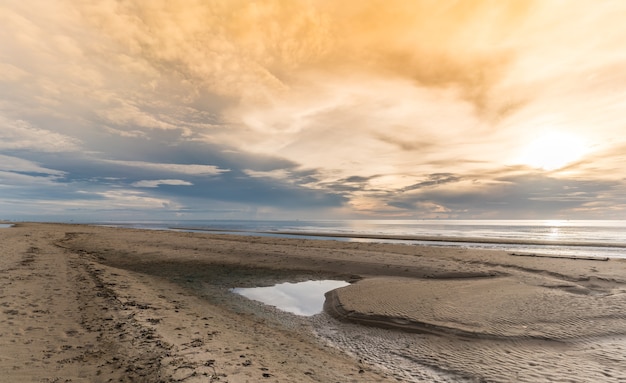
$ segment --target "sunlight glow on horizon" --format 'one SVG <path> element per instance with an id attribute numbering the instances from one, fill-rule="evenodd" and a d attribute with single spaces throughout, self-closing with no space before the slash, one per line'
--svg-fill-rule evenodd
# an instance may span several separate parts
<path id="1" fill-rule="evenodd" d="M 585 140 L 580 136 L 575 134 L 556 130 L 542 132 L 538 137 L 523 147 L 521 155 L 517 160 L 518 163 L 539 169 L 550 171 L 557 170 L 583 158 L 589 151 L 589 146 Z"/>

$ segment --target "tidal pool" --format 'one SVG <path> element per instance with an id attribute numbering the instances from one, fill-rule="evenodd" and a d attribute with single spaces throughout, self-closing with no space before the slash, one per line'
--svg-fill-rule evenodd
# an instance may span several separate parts
<path id="1" fill-rule="evenodd" d="M 293 313 L 302 316 L 311 316 L 319 313 L 323 310 L 323 306 L 325 299 L 324 294 L 331 290 L 349 285 L 348 282 L 337 280 L 320 280 L 294 283 L 286 282 L 267 287 L 243 288 L 233 288 L 231 291 L 252 300 L 259 301 L 265 304 L 273 306 L 281 310 Z"/>

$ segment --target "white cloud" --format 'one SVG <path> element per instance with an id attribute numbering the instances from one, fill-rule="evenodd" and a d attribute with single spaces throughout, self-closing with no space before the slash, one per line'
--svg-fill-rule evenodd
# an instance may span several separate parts
<path id="1" fill-rule="evenodd" d="M 77 192 L 82 197 L 67 199 L 52 199 L 43 194 L 37 198 L 24 199 L 18 196 L 0 199 L 0 205 L 4 204 L 2 213 L 8 213 L 17 216 L 33 216 L 58 215 L 62 217 L 75 216 L 92 221 L 99 219 L 137 219 L 137 214 L 142 211 L 159 212 L 175 212 L 182 208 L 180 204 L 170 199 L 154 197 L 140 191 L 132 190 L 115 189 L 98 192 Z"/>
<path id="2" fill-rule="evenodd" d="M 0 170 L 0 188 L 23 189 L 30 189 L 34 187 L 41 188 L 47 188 L 47 189 L 59 186 L 56 176 L 47 175 L 41 176 L 36 176 Z"/>
<path id="3" fill-rule="evenodd" d="M 135 187 L 155 188 L 161 185 L 186 186 L 192 186 L 193 183 L 186 181 L 182 180 L 170 179 L 164 179 L 162 180 L 144 180 L 135 182 L 131 185 Z"/>
<path id="4" fill-rule="evenodd" d="M 143 128 L 168 130 L 169 129 L 179 129 L 179 126 L 166 122 L 159 116 L 152 113 L 148 113 L 133 105 L 126 103 L 115 107 L 111 107 L 98 112 L 98 115 L 110 123 L 120 126 L 129 126 Z"/>
<path id="5" fill-rule="evenodd" d="M 106 200 L 107 210 L 111 210 L 123 208 L 134 209 L 166 209 L 177 208 L 178 204 L 169 199 L 154 197 L 142 192 L 134 190 L 108 190 L 108 191 L 93 193 L 101 196 Z M 93 201 L 85 201 L 84 206 L 88 207 L 93 204 Z M 97 206 L 102 206 L 102 203 L 98 203 Z"/>
<path id="6" fill-rule="evenodd" d="M 0 115 L 0 150 L 13 150 L 17 149 L 24 150 L 32 150 L 46 152 L 60 152 L 79 151 L 81 142 L 77 139 L 66 135 L 35 127 L 23 120 L 12 120 Z"/>
<path id="7" fill-rule="evenodd" d="M 471 105 L 458 97 L 458 93 L 452 90 L 433 91 L 415 86 L 412 82 L 400 79 L 391 80 L 380 77 L 344 76 L 324 83 L 320 77 L 317 86 L 293 91 L 288 97 L 276 99 L 271 108 L 255 107 L 234 110 L 251 129 L 246 134 L 231 138 L 230 145 L 238 145 L 252 152 L 271 154 L 277 153 L 305 169 L 317 169 L 317 174 L 324 177 L 323 181 L 330 182 L 353 176 L 369 177 L 386 175 L 398 181 L 382 185 L 389 189 L 401 188 L 423 174 L 446 172 L 452 164 L 456 173 L 503 166 L 496 159 L 506 153 L 511 143 L 493 147 L 493 141 L 497 139 L 499 132 L 490 130 L 475 114 Z M 285 170 L 268 173 L 246 171 L 252 176 L 287 177 Z M 454 158 L 450 158 L 451 148 L 454 152 Z"/>
<path id="8" fill-rule="evenodd" d="M 284 180 L 289 178 L 291 173 L 288 171 L 283 169 L 279 169 L 270 171 L 256 171 L 247 169 L 242 171 L 247 175 L 254 178 L 270 178 L 280 180 Z"/>
<path id="9" fill-rule="evenodd" d="M 104 162 L 119 165 L 154 170 L 166 171 L 184 174 L 202 176 L 214 176 L 231 171 L 228 169 L 220 169 L 219 167 L 211 165 L 187 164 L 158 163 L 139 161 L 104 160 L 103 160 Z"/>
<path id="10" fill-rule="evenodd" d="M 108 127 L 103 128 L 108 132 L 112 134 L 121 136 L 122 137 L 135 138 L 142 137 L 147 138 L 148 136 L 149 135 L 145 132 L 140 130 L 128 130 L 116 129 Z"/>
<path id="11" fill-rule="evenodd" d="M 0 170 L 2 171 L 16 173 L 14 172 L 25 173 L 34 173 L 43 174 L 49 176 L 61 176 L 65 175 L 65 172 L 60 171 L 43 167 L 39 164 L 31 161 L 20 158 L 0 154 Z"/>

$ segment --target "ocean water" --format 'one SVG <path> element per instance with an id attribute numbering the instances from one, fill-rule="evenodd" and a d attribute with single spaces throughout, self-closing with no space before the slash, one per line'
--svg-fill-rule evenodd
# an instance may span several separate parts
<path id="1" fill-rule="evenodd" d="M 400 243 L 409 245 L 422 244 L 436 246 L 494 249 L 514 252 L 566 256 L 626 258 L 626 221 L 622 220 L 440 220 L 336 220 L 318 221 L 208 220 L 200 221 L 117 222 L 100 224 L 149 229 L 216 232 L 244 235 L 254 235 L 369 242 Z"/>

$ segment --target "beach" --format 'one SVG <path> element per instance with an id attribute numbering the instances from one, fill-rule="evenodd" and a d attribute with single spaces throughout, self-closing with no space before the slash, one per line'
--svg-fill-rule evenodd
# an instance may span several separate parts
<path id="1" fill-rule="evenodd" d="M 626 377 L 626 260 L 531 256 L 502 251 L 181 232 L 65 224 L 21 223 L 0 230 L 0 369 L 6 382 L 385 382 L 624 382 Z M 312 317 L 299 317 L 233 294 L 229 289 L 322 279 L 346 280 L 351 285 L 326 293 L 325 311 Z"/>

